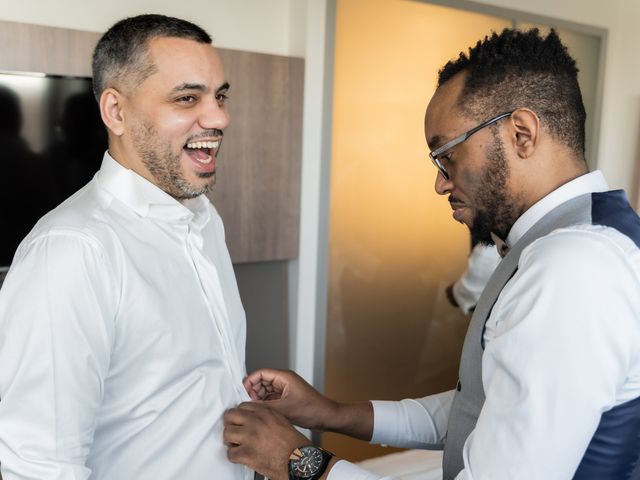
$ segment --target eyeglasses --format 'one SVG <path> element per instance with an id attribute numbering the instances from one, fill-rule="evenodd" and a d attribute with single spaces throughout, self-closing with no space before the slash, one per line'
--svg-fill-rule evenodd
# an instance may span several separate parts
<path id="1" fill-rule="evenodd" d="M 471 129 L 443 145 L 430 152 L 429 155 L 433 163 L 438 169 L 445 179 L 450 180 L 449 174 L 439 158 L 444 153 L 467 140 L 472 135 L 478 131 L 498 121 L 511 115 L 513 111 L 503 113 L 484 122 Z"/>

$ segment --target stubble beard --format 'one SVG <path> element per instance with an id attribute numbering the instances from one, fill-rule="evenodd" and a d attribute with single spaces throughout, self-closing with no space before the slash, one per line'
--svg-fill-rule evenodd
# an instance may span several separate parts
<path id="1" fill-rule="evenodd" d="M 507 186 L 509 175 L 509 168 L 501 140 L 495 135 L 487 155 L 487 166 L 476 189 L 476 202 L 478 206 L 470 230 L 473 240 L 486 245 L 493 245 L 492 233 L 505 240 L 511 228 L 519 216 L 514 200 L 509 197 Z"/>
<path id="2" fill-rule="evenodd" d="M 209 192 L 213 189 L 216 179 L 215 172 L 205 173 L 195 173 L 200 178 L 209 180 L 203 185 L 192 185 L 185 177 L 180 163 L 182 152 L 172 153 L 170 142 L 162 141 L 152 125 L 143 121 L 132 130 L 132 142 L 134 148 L 142 160 L 144 165 L 154 179 L 157 186 L 175 199 L 180 200 L 194 198 Z"/>

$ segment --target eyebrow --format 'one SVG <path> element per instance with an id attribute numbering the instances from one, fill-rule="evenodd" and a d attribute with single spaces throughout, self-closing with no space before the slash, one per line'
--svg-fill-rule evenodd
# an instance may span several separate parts
<path id="1" fill-rule="evenodd" d="M 431 150 L 435 150 L 436 149 L 440 146 L 445 144 L 446 143 L 445 139 L 446 138 L 441 135 L 435 135 L 426 141 Z"/>
<path id="2" fill-rule="evenodd" d="M 208 90 L 204 84 L 192 83 L 182 83 L 172 89 L 172 93 L 178 93 L 189 90 L 204 91 Z M 228 82 L 224 82 L 220 87 L 216 89 L 216 93 L 220 93 L 222 91 L 227 90 L 231 87 Z"/>

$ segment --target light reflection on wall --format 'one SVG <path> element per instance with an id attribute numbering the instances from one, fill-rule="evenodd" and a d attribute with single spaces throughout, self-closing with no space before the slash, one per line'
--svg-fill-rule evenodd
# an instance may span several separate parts
<path id="1" fill-rule="evenodd" d="M 22 125 L 20 135 L 27 141 L 32 151 L 42 154 L 47 145 L 57 139 L 49 137 L 53 132 L 51 125 L 58 125 L 61 120 L 57 117 L 64 108 L 63 104 L 72 94 L 86 91 L 86 80 L 67 77 L 64 82 L 56 82 L 55 77 L 45 77 L 46 74 L 14 72 L 0 72 L 0 85 L 11 90 L 18 96 L 20 104 L 22 117 Z M 55 89 L 63 90 L 59 92 Z"/>
<path id="2" fill-rule="evenodd" d="M 41 76 L 29 74 L 29 76 L 6 74 L 2 74 L 2 84 L 15 92 L 19 96 L 20 100 L 22 116 L 22 128 L 20 134 L 39 154 L 44 147 L 45 140 L 41 134 L 45 130 L 40 126 L 43 121 L 41 114 L 41 101 L 46 85 Z"/>
<path id="3" fill-rule="evenodd" d="M 455 383 L 459 353 L 468 319 L 447 304 L 442 291 L 462 272 L 469 248 L 468 229 L 454 222 L 446 198 L 436 195 L 433 187 L 436 171 L 428 159 L 423 130 L 424 110 L 436 87 L 437 71 L 447 61 L 488 33 L 511 25 L 510 21 L 417 2 L 394 0 L 337 0 L 337 11 L 330 225 L 329 288 L 325 389 L 329 396 L 346 400 L 393 399 L 423 395 L 451 388 Z M 350 458 L 359 459 L 389 452 L 366 444 L 330 434 L 323 439 L 327 448 Z"/>

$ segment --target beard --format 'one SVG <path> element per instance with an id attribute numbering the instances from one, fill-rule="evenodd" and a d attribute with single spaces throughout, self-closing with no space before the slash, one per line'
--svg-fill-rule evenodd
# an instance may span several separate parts
<path id="1" fill-rule="evenodd" d="M 172 152 L 170 141 L 163 141 L 153 126 L 142 120 L 132 131 L 132 144 L 147 169 L 154 179 L 155 185 L 174 198 L 180 200 L 194 198 L 212 190 L 215 183 L 215 172 L 207 173 L 197 173 L 197 177 L 208 180 L 203 184 L 194 185 L 187 180 L 183 172 L 181 163 L 182 149 L 178 152 Z"/>
<path id="2" fill-rule="evenodd" d="M 493 245 L 494 241 L 491 236 L 491 232 L 504 240 L 520 214 L 516 207 L 514 199 L 508 197 L 507 183 L 509 176 L 509 168 L 504 151 L 503 145 L 500 139 L 495 135 L 487 153 L 487 167 L 482 175 L 475 191 L 477 209 L 472 224 L 469 228 L 473 241 L 486 245 Z"/>

